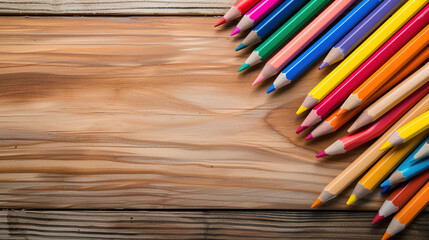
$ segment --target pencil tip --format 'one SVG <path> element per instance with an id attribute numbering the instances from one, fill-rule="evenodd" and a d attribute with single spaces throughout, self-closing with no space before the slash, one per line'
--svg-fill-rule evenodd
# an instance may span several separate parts
<path id="1" fill-rule="evenodd" d="M 383 195 L 387 194 L 390 190 L 390 186 L 386 186 L 382 188 L 381 193 Z"/>
<path id="2" fill-rule="evenodd" d="M 380 150 L 384 150 L 392 147 L 392 145 L 388 140 L 380 149 Z"/>
<path id="3" fill-rule="evenodd" d="M 226 19 L 223 17 L 213 26 L 216 27 L 222 24 L 226 23 Z"/>
<path id="4" fill-rule="evenodd" d="M 296 113 L 298 115 L 299 115 L 306 111 L 308 108 L 304 107 L 305 106 L 300 106 Z"/>
<path id="5" fill-rule="evenodd" d="M 342 114 L 343 114 L 349 110 L 344 108 L 339 108 L 338 113 L 337 111 L 337 116 L 341 115 Z"/>
<path id="6" fill-rule="evenodd" d="M 349 198 L 346 204 L 350 206 L 351 205 L 355 202 L 356 202 L 357 199 L 355 195 L 353 193 Z"/>
<path id="7" fill-rule="evenodd" d="M 319 67 L 319 70 L 321 70 L 329 65 L 327 62 L 323 62 Z"/>
<path id="8" fill-rule="evenodd" d="M 304 139 L 308 141 L 309 140 L 313 139 L 313 135 L 311 133 Z"/>
<path id="9" fill-rule="evenodd" d="M 267 94 L 272 92 L 275 91 L 275 88 L 273 84 L 272 84 L 267 91 Z"/>
<path id="10" fill-rule="evenodd" d="M 378 212 L 377 214 L 374 218 L 371 224 L 374 224 L 378 222 L 383 219 L 384 219 L 384 216 L 380 216 Z"/>
<path id="11" fill-rule="evenodd" d="M 321 152 L 315 156 L 317 157 L 315 158 L 319 158 L 324 157 L 329 155 L 324 151 Z"/>
<path id="12" fill-rule="evenodd" d="M 246 63 L 245 63 L 239 68 L 238 72 L 240 72 L 248 68 L 249 68 L 250 65 Z"/>
<path id="13" fill-rule="evenodd" d="M 230 35 L 233 36 L 241 32 L 241 30 L 237 27 L 235 27 L 235 28 L 231 33 Z"/>
<path id="14" fill-rule="evenodd" d="M 379 185 L 384 188 L 390 186 L 390 180 L 388 179 L 386 180 Z"/>
<path id="15" fill-rule="evenodd" d="M 312 204 L 311 208 L 314 208 L 322 204 L 324 202 L 322 200 L 318 198 L 319 199 L 315 199 L 317 200 Z"/>
<path id="16" fill-rule="evenodd" d="M 381 240 L 386 240 L 390 238 L 392 236 L 386 232 L 383 236 Z"/>
<path id="17" fill-rule="evenodd" d="M 308 128 L 308 126 L 301 126 L 296 130 L 296 134 L 298 134 Z"/>
<path id="18" fill-rule="evenodd" d="M 254 86 L 261 82 L 265 80 L 262 74 L 259 74 L 256 79 L 252 84 L 252 86 Z"/>
<path id="19" fill-rule="evenodd" d="M 237 51 L 238 51 L 247 47 L 248 46 L 242 43 L 240 43 L 240 45 L 234 50 Z"/>

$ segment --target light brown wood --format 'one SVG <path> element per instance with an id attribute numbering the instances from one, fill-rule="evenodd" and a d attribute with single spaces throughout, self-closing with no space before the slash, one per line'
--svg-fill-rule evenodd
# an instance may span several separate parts
<path id="1" fill-rule="evenodd" d="M 0 191 L 2 208 L 82 208 L 86 209 L 133 208 L 241 208 L 308 209 L 325 185 L 347 166 L 363 148 L 346 155 L 324 160 L 316 159 L 314 155 L 345 134 L 345 131 L 306 143 L 303 135 L 296 135 L 295 131 L 303 119 L 296 116 L 295 112 L 305 95 L 330 69 L 320 71 L 315 67 L 292 85 L 273 95 L 267 95 L 265 91 L 270 81 L 255 88 L 250 86 L 261 68 L 238 75 L 237 70 L 250 52 L 235 53 L 234 49 L 241 39 L 228 36 L 230 28 L 212 29 L 213 18 L 157 17 L 113 18 L 47 18 L 1 17 L 0 22 Z M 377 210 L 384 199 L 378 191 L 353 208 Z M 323 209 L 351 209 L 344 204 L 352 188 Z"/>
<path id="2" fill-rule="evenodd" d="M 202 0 L 153 0 L 149 1 L 145 0 L 127 0 L 123 1 L 119 0 L 75 0 L 71 1 L 65 0 L 39 0 L 35 1 L 21 0 L 8 0 L 0 2 L 0 14 L 23 15 L 71 15 L 75 14 L 84 15 L 157 15 L 161 14 L 176 15 L 223 15 L 235 2 L 235 0 L 218 0 L 214 1 Z"/>
<path id="3" fill-rule="evenodd" d="M 182 211 L 39 211 L 17 210 L 2 210 L 0 214 L 0 239 L 7 239 L 102 239 L 266 239 L 270 238 L 289 239 L 358 239 L 379 240 L 383 234 L 389 221 L 385 221 L 376 225 L 370 225 L 375 212 L 289 211 Z M 407 230 L 396 236 L 396 240 L 404 239 L 423 240 L 429 235 L 427 224 L 429 220 L 429 213 L 421 213 L 410 225 Z"/>

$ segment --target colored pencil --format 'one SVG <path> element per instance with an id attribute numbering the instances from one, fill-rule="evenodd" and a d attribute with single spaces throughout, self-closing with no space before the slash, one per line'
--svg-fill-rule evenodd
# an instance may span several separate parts
<path id="1" fill-rule="evenodd" d="M 425 106 L 429 105 L 429 95 L 427 95 L 421 100 L 411 109 L 388 130 L 373 144 L 362 154 L 343 171 L 334 179 L 327 185 L 319 196 L 313 204 L 312 207 L 313 208 L 330 200 L 334 198 L 339 194 L 356 179 L 384 154 L 388 150 L 380 150 L 380 146 L 385 142 L 392 133 L 409 121 L 417 116 L 421 114 L 425 111 Z"/>
<path id="2" fill-rule="evenodd" d="M 361 43 L 365 39 L 401 6 L 406 0 L 385 0 L 367 16 L 333 47 L 329 52 L 318 69 L 322 69 L 329 65 L 339 61 L 343 59 Z"/>
<path id="3" fill-rule="evenodd" d="M 416 147 L 419 143 L 425 136 L 423 135 L 418 138 L 414 139 L 406 144 L 391 149 L 362 177 L 356 185 L 354 189 L 347 202 L 347 205 L 351 205 L 356 201 L 361 199 L 370 193 L 398 166 Z"/>
<path id="4" fill-rule="evenodd" d="M 424 20 L 425 27 L 408 43 L 402 48 L 382 66 L 355 90 L 351 93 L 341 106 L 340 114 L 359 106 L 363 102 L 372 94 L 384 84 L 399 71 L 400 68 L 407 64 L 410 60 L 421 52 L 421 50 L 427 46 L 429 42 L 429 27 L 427 24 L 429 21 L 429 5 L 423 10 L 426 10 L 424 16 L 416 20 Z"/>
<path id="5" fill-rule="evenodd" d="M 240 0 L 234 4 L 227 12 L 214 26 L 216 27 L 227 22 L 229 22 L 240 17 L 245 14 L 248 10 L 256 4 L 260 0 Z"/>
<path id="6" fill-rule="evenodd" d="M 395 235 L 405 229 L 420 212 L 428 205 L 429 201 L 429 182 L 426 183 L 410 200 L 395 216 L 392 220 L 381 240 L 385 240 Z"/>
<path id="7" fill-rule="evenodd" d="M 390 177 L 379 185 L 384 188 L 387 187 L 391 188 L 399 183 L 407 180 L 424 171 L 429 168 L 429 161 L 421 161 L 413 164 L 414 157 L 415 155 L 429 139 L 429 136 L 426 136 L 425 140 L 419 144 L 416 150 L 407 157 L 396 169 L 390 176 Z M 419 134 L 418 137 L 421 135 L 425 136 L 428 131 L 425 131 L 425 133 Z"/>
<path id="8" fill-rule="evenodd" d="M 427 63 L 423 66 L 419 70 L 396 86 L 386 94 L 375 102 L 362 112 L 362 113 L 348 130 L 350 133 L 378 119 L 408 96 L 418 89 L 423 86 L 429 90 L 429 85 L 427 84 L 429 80 L 429 63 Z"/>
<path id="9" fill-rule="evenodd" d="M 286 0 L 251 31 L 242 42 L 235 50 L 238 51 L 249 46 L 257 44 L 262 41 L 266 39 L 276 30 L 288 19 L 304 5 L 308 1 L 302 0 Z"/>
<path id="10" fill-rule="evenodd" d="M 415 155 L 413 161 L 412 159 L 412 163 L 419 161 L 423 159 L 424 159 L 429 156 L 429 141 L 425 143 L 422 147 Z"/>
<path id="11" fill-rule="evenodd" d="M 296 114 L 300 114 L 308 109 L 313 107 L 325 97 L 358 67 L 397 31 L 421 9 L 429 2 L 429 0 L 411 0 L 406 3 L 366 40 L 354 51 L 338 66 L 315 87 L 311 90 L 298 110 Z"/>
<path id="12" fill-rule="evenodd" d="M 360 66 L 337 87 L 326 97 L 312 109 L 297 131 L 298 133 L 309 127 L 314 125 L 323 119 L 340 104 L 363 82 L 375 72 L 390 58 L 408 42 L 425 26 L 423 21 L 420 25 L 414 23 L 415 18 L 414 18 L 405 25 L 369 58 Z"/>
<path id="13" fill-rule="evenodd" d="M 331 4 L 316 18 L 285 46 L 268 61 L 257 78 L 252 85 L 255 85 L 260 82 L 273 76 L 279 72 L 299 53 L 309 44 L 347 9 L 355 0 L 336 0 Z M 373 3 L 374 6 L 380 2 L 376 0 L 366 0 L 358 6 L 363 15 L 368 11 L 360 5 L 367 5 L 368 9 L 372 7 L 370 3 Z M 350 18 L 349 14 L 346 18 L 350 21 L 346 24 L 342 22 L 338 24 L 346 30 L 348 25 L 357 24 L 359 19 L 353 22 L 354 18 Z M 355 10 L 351 15 L 355 16 L 355 19 L 361 17 Z M 336 34 L 343 34 L 340 32 L 335 30 Z"/>
<path id="14" fill-rule="evenodd" d="M 316 156 L 317 158 L 322 157 L 345 153 L 381 135 L 403 115 L 423 97 L 429 92 L 429 83 L 417 90 L 412 94 L 376 121 L 363 130 L 356 133 L 352 133 L 342 137 Z"/>
<path id="15" fill-rule="evenodd" d="M 312 0 L 309 2 L 285 23 L 278 29 L 267 39 L 263 42 L 255 49 L 247 59 L 245 63 L 240 67 L 239 72 L 244 70 L 248 68 L 251 64 L 254 65 L 265 60 L 281 46 L 285 42 L 291 37 L 306 23 L 322 9 L 326 5 L 331 1 L 329 0 Z"/>
<path id="16" fill-rule="evenodd" d="M 373 224 L 387 217 L 401 209 L 410 198 L 429 180 L 429 170 L 427 170 L 420 174 L 411 180 L 407 183 L 398 188 L 393 192 L 388 197 L 380 208 L 372 223 Z"/>
<path id="17" fill-rule="evenodd" d="M 429 110 L 394 132 L 381 148 L 382 149 L 387 149 L 405 142 L 422 132 L 429 128 Z M 429 107 L 429 104 L 426 108 L 426 111 Z"/>
<path id="18" fill-rule="evenodd" d="M 410 63 L 406 65 L 389 81 L 380 89 L 374 94 L 365 102 L 357 108 L 340 115 L 338 115 L 339 109 L 337 109 L 332 113 L 307 136 L 306 140 L 322 136 L 337 130 L 352 118 L 359 113 L 364 109 L 371 103 L 377 99 L 394 86 L 401 80 L 407 76 L 411 73 L 429 58 L 429 48 L 425 48 L 425 50 L 415 57 Z"/>
<path id="19" fill-rule="evenodd" d="M 258 24 L 261 21 L 278 6 L 283 2 L 280 0 L 262 0 L 257 4 L 244 15 L 235 28 L 231 33 L 231 36 L 235 35 L 241 32 L 251 28 Z"/>

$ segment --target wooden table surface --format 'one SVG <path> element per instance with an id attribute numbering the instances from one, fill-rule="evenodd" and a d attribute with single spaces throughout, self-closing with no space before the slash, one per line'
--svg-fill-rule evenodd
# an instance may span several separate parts
<path id="1" fill-rule="evenodd" d="M 321 209 L 330 211 L 309 211 L 309 207 L 325 185 L 340 172 L 365 149 L 361 148 L 352 153 L 322 160 L 313 156 L 344 134 L 344 130 L 309 143 L 294 132 L 303 119 L 294 113 L 307 92 L 332 69 L 318 70 L 314 67 L 306 73 L 292 86 L 270 95 L 264 94 L 269 83 L 256 87 L 250 85 L 261 67 L 241 74 L 236 72 L 250 51 L 236 53 L 233 49 L 240 43 L 240 38 L 228 36 L 232 25 L 217 29 L 211 28 L 217 17 L 155 16 L 118 17 L 2 16 L 0 20 L 0 146 L 0 207 L 7 209 L 35 209 L 31 210 L 2 210 L 0 217 L 0 238 L 56 238 L 63 233 L 66 238 L 128 239 L 135 238 L 202 238 L 229 238 L 244 239 L 270 237 L 333 238 L 331 237 L 354 238 L 356 234 L 369 239 L 379 239 L 387 224 L 376 227 L 370 226 L 370 221 L 384 199 L 378 191 L 351 208 L 344 204 L 351 189 Z M 58 9 L 67 9 L 69 15 L 86 10 L 72 5 L 57 5 L 52 1 L 41 1 L 38 9 L 34 4 L 18 13 L 12 2 L 0 4 L 0 14 L 62 13 Z M 429 213 L 423 213 L 400 238 L 418 239 L 429 236 L 429 232 L 422 227 L 429 219 Z M 166 1 L 156 1 L 149 6 L 157 13 L 193 14 L 190 12 L 158 8 Z M 220 1 L 214 8 L 224 12 L 232 1 Z M 196 7 L 195 14 L 220 14 L 218 10 L 210 12 Z M 189 1 L 191 5 L 203 2 L 209 6 L 209 1 Z M 127 4 L 149 4 L 142 0 Z M 173 9 L 182 3 L 173 1 Z M 157 226 L 163 234 L 158 235 Z"/>

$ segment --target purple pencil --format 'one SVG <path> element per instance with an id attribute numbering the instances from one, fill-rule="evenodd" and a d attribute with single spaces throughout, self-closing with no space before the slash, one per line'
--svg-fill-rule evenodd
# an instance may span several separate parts
<path id="1" fill-rule="evenodd" d="M 330 65 L 343 59 L 361 43 L 370 34 L 376 29 L 407 0 L 385 0 L 366 17 L 344 37 L 332 48 L 324 60 L 319 69 L 322 69 Z"/>
<path id="2" fill-rule="evenodd" d="M 284 1 L 281 0 L 262 0 L 245 14 L 232 32 L 231 35 L 232 36 L 239 33 L 240 32 L 248 29 L 251 28 L 256 25 L 261 21 L 270 13 Z"/>

